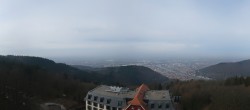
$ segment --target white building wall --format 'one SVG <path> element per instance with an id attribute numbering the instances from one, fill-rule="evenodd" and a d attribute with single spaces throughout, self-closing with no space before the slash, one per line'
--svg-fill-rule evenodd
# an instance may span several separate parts
<path id="1" fill-rule="evenodd" d="M 102 104 L 97 103 L 97 107 L 93 105 L 95 104 L 94 103 L 90 101 L 90 104 L 88 104 L 88 100 L 85 101 L 86 105 L 86 110 L 94 110 L 95 107 L 97 110 L 107 110 L 107 106 L 105 105 L 104 104 L 102 109 L 100 105 Z M 89 105 L 91 108 L 92 109 L 88 109 Z M 112 108 L 110 105 L 110 110 L 112 110 Z M 116 109 L 117 110 L 119 110 L 117 106 Z"/>

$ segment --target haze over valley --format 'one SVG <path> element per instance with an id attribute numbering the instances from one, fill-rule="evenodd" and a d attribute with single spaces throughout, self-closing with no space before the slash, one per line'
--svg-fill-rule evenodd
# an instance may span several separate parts
<path id="1" fill-rule="evenodd" d="M 54 61 L 61 62 L 66 62 L 67 64 L 74 65 L 78 65 L 95 68 L 110 67 L 124 66 L 133 65 L 144 66 L 150 68 L 155 71 L 160 73 L 165 76 L 169 78 L 182 80 L 199 79 L 210 79 L 206 77 L 201 75 L 197 75 L 195 74 L 197 70 L 222 62 L 234 62 L 243 60 L 245 59 L 235 58 L 176 58 L 156 59 L 136 59 L 130 60 L 132 59 L 120 60 L 86 60 L 79 58 L 81 59 L 73 60 L 61 59 L 57 59 Z"/>

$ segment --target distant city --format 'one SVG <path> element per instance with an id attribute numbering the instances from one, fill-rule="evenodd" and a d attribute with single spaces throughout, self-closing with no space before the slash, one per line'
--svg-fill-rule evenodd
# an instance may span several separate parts
<path id="1" fill-rule="evenodd" d="M 155 71 L 160 73 L 169 78 L 174 79 L 184 80 L 199 79 L 209 79 L 209 78 L 202 76 L 197 76 L 194 71 L 222 62 L 233 62 L 243 60 L 240 58 L 188 58 L 179 58 L 181 59 L 174 58 L 170 58 L 168 59 L 164 59 L 152 60 L 154 59 L 146 60 L 142 60 L 144 59 L 138 60 L 133 60 L 129 59 L 125 60 L 110 60 L 112 59 L 106 60 L 79 60 L 75 61 L 75 60 L 56 59 L 56 61 L 61 62 L 65 62 L 69 64 L 76 65 L 74 64 L 80 65 L 94 67 L 94 68 L 105 67 L 125 66 L 130 65 L 135 65 L 148 67 Z"/>

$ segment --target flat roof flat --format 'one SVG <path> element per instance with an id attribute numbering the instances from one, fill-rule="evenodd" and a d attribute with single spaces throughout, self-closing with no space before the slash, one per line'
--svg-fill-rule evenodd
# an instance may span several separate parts
<path id="1" fill-rule="evenodd" d="M 146 92 L 144 98 L 144 99 L 153 100 L 171 100 L 170 97 L 169 91 L 167 90 L 150 90 Z"/>
<path id="2" fill-rule="evenodd" d="M 127 98 L 125 97 L 129 98 L 133 98 L 135 94 L 135 91 L 131 91 L 129 90 L 126 92 L 113 92 L 109 91 L 111 86 L 103 85 L 101 85 L 99 86 L 94 89 L 90 91 L 90 93 L 98 95 L 101 95 L 109 97 L 123 98 Z"/>
<path id="3" fill-rule="evenodd" d="M 136 92 L 137 91 L 131 90 L 129 90 L 125 92 L 113 92 L 109 91 L 111 86 L 103 85 L 101 85 L 97 87 L 89 92 L 91 94 L 96 95 L 100 95 L 108 97 L 121 98 L 133 98 Z M 169 91 L 167 90 L 149 90 L 145 92 L 144 99 L 149 100 L 171 100 L 170 97 Z"/>

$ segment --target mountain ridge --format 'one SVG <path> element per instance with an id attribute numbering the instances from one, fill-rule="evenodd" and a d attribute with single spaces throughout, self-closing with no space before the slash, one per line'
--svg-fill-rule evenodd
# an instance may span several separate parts
<path id="1" fill-rule="evenodd" d="M 250 59 L 245 60 L 236 62 L 226 62 L 220 63 L 203 68 L 196 71 L 196 74 L 199 75 L 208 77 L 214 79 L 225 79 L 230 77 L 239 76 L 250 76 Z"/>
<path id="2" fill-rule="evenodd" d="M 168 81 L 168 78 L 158 75 L 158 73 L 148 68 L 144 67 L 133 66 L 119 67 L 112 67 L 97 69 L 94 71 L 81 70 L 73 67 L 66 64 L 61 63 L 57 63 L 51 60 L 45 58 L 25 56 L 17 56 L 9 55 L 7 56 L 0 56 L 0 106 L 8 110 L 12 110 L 16 109 L 21 110 L 39 110 L 39 105 L 43 102 L 49 102 L 52 100 L 62 100 L 64 105 L 65 104 L 68 109 L 75 105 L 68 105 L 68 103 L 82 105 L 82 102 L 87 92 L 92 89 L 98 85 L 102 84 L 120 86 L 137 86 L 143 83 L 149 84 L 150 83 L 161 83 L 164 81 Z M 27 106 L 23 106 L 23 103 L 27 104 Z M 150 77 L 144 77 L 148 75 Z M 151 79 L 155 77 L 157 79 Z"/>
<path id="3" fill-rule="evenodd" d="M 121 83 L 127 85 L 132 85 L 137 84 L 135 85 L 140 85 L 140 83 L 154 83 L 152 82 L 160 83 L 165 81 L 163 80 L 168 80 L 168 78 L 146 67 L 133 65 L 125 66 L 110 67 L 100 68 L 94 68 L 86 66 L 77 66 L 79 67 L 69 65 L 62 63 L 57 63 L 52 60 L 44 58 L 31 56 L 20 56 L 9 55 L 5 56 L 0 56 L 0 63 L 6 62 L 19 63 L 23 65 L 34 66 L 38 67 L 52 74 L 63 74 L 68 76 L 66 77 L 72 77 L 73 79 L 77 79 L 81 81 L 87 82 L 91 82 L 105 84 L 112 84 Z M 115 81 L 108 81 L 109 77 Z M 150 77 L 146 77 L 147 75 L 152 76 Z M 123 78 L 125 78 L 128 80 L 123 80 Z M 133 77 L 134 74 L 137 77 Z M 156 79 L 152 79 L 152 77 L 154 78 Z M 140 80 L 138 81 L 135 80 Z"/>

